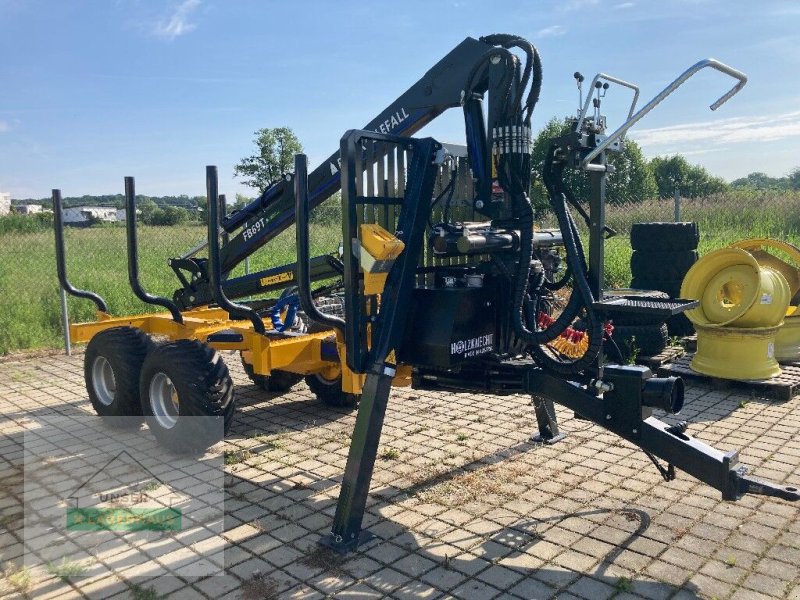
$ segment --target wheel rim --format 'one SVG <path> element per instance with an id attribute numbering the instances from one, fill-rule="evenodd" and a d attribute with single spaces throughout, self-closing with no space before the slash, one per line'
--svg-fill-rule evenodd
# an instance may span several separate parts
<path id="1" fill-rule="evenodd" d="M 179 400 L 177 392 L 174 385 L 170 379 L 166 374 L 159 372 L 152 379 L 150 383 L 149 390 L 150 405 L 155 419 L 160 426 L 166 429 L 171 429 L 176 425 L 180 411 L 179 410 Z"/>
<path id="2" fill-rule="evenodd" d="M 103 356 L 97 356 L 94 361 L 92 367 L 92 383 L 95 394 L 100 403 L 105 406 L 109 406 L 114 402 L 116 395 L 116 382 L 113 370 L 109 361 Z"/>

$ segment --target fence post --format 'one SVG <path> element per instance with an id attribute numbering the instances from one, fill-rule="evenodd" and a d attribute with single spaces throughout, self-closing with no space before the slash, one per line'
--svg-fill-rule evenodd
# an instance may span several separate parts
<path id="1" fill-rule="evenodd" d="M 681 200 L 680 191 L 677 185 L 674 192 L 674 222 L 681 222 Z"/>
<path id="2" fill-rule="evenodd" d="M 63 287 L 59 286 L 60 293 L 61 307 L 63 330 L 65 353 L 69 357 L 71 354 L 71 344 L 69 327 L 69 323 L 67 303 L 67 296 Z"/>

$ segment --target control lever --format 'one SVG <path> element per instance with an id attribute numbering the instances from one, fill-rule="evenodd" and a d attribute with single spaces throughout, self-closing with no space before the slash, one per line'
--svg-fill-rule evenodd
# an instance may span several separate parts
<path id="1" fill-rule="evenodd" d="M 665 88 L 645 106 L 632 116 L 585 157 L 581 164 L 583 168 L 587 168 L 591 162 L 595 158 L 616 140 L 621 139 L 628 130 L 651 111 L 667 97 L 697 72 L 707 67 L 713 68 L 738 80 L 734 87 L 709 106 L 713 112 L 742 89 L 747 81 L 747 75 L 713 58 L 709 58 L 698 62 L 683 73 Z"/>
<path id="2" fill-rule="evenodd" d="M 596 88 L 598 83 L 602 80 L 614 83 L 633 90 L 633 98 L 628 113 L 627 119 L 630 119 L 634 112 L 639 96 L 640 91 L 638 86 L 616 77 L 603 73 L 598 73 L 593 79 L 591 85 L 592 89 Z M 580 131 L 586 116 L 591 98 L 591 94 L 589 94 L 585 102 L 580 110 L 579 119 L 576 125 L 575 131 L 578 132 Z M 607 84 L 605 84 L 604 89 L 607 89 Z M 575 74 L 580 76 L 580 73 Z M 583 80 L 581 75 L 581 82 Z"/>

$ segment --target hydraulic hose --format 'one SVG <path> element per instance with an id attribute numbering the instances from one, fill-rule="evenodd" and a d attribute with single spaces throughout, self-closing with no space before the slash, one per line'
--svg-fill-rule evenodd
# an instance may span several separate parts
<path id="1" fill-rule="evenodd" d="M 602 347 L 603 333 L 602 324 L 590 308 L 594 300 L 585 274 L 586 270 L 585 257 L 576 226 L 566 206 L 566 198 L 555 177 L 553 161 L 555 153 L 555 146 L 550 146 L 545 164 L 545 183 L 561 229 L 566 250 L 568 265 L 572 272 L 575 287 L 566 308 L 550 327 L 542 331 L 530 331 L 525 324 L 525 305 L 533 246 L 533 209 L 525 194 L 515 195 L 520 229 L 520 254 L 513 296 L 512 325 L 516 334 L 530 346 L 529 351 L 542 366 L 563 375 L 575 374 L 591 366 L 596 359 Z M 582 308 L 586 308 L 586 332 L 589 337 L 588 349 L 581 357 L 573 361 L 561 361 L 546 353 L 542 345 L 553 340 L 566 330 Z"/>

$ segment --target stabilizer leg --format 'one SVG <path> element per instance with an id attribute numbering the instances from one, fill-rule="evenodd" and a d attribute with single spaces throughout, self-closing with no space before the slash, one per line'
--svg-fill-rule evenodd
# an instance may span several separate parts
<path id="1" fill-rule="evenodd" d="M 392 370 L 388 373 L 368 374 L 363 389 L 357 417 L 333 525 L 330 535 L 323 538 L 321 543 L 341 553 L 355 550 L 359 544 L 373 537 L 368 531 L 361 529 L 370 483 L 373 471 L 390 391 L 393 374 Z"/>
<path id="2" fill-rule="evenodd" d="M 532 396 L 532 401 L 537 421 L 539 432 L 531 437 L 531 441 L 537 443 L 554 444 L 562 440 L 566 437 L 566 433 L 561 433 L 557 422 L 557 418 L 553 401 L 549 399 L 537 396 Z"/>

